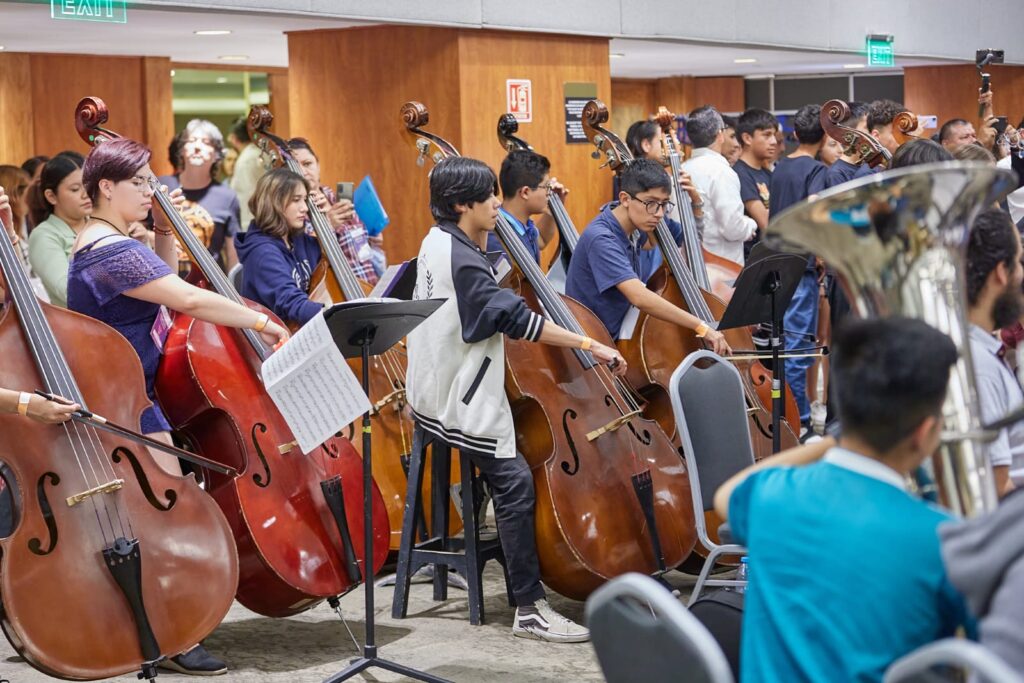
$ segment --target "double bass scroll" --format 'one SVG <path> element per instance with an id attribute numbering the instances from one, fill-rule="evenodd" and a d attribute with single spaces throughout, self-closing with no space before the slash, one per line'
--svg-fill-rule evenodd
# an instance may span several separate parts
<path id="1" fill-rule="evenodd" d="M 857 159 L 859 163 L 864 163 L 873 168 L 879 166 L 886 167 L 892 158 L 889 152 L 871 134 L 841 124 L 852 115 L 848 105 L 844 100 L 835 99 L 825 102 L 822 106 L 820 116 L 821 125 L 827 134 L 842 145 L 844 154 Z"/>

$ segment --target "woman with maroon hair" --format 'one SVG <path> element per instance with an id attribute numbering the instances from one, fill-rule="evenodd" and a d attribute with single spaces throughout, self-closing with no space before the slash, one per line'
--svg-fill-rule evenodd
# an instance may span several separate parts
<path id="1" fill-rule="evenodd" d="M 286 340 L 289 332 L 264 315 L 212 292 L 192 286 L 175 275 L 177 266 L 176 240 L 168 218 L 162 210 L 154 211 L 155 252 L 129 236 L 130 223 L 145 219 L 152 207 L 156 179 L 149 165 L 151 151 L 143 145 L 130 139 L 117 139 L 93 148 L 83 166 L 83 184 L 94 206 L 90 218 L 75 240 L 68 276 L 68 308 L 91 316 L 114 327 L 132 344 L 142 361 L 148 394 L 154 404 L 141 415 L 141 431 L 170 444 L 169 424 L 156 401 L 153 389 L 162 346 L 170 325 L 164 307 L 221 326 L 256 330 L 270 346 Z M 199 646 L 187 652 L 166 661 L 161 665 L 183 673 L 209 675 L 226 672 L 226 666 Z M 180 474 L 179 462 L 171 456 L 153 454 L 166 470 Z M 170 195 L 178 206 L 185 200 L 180 189 Z"/>

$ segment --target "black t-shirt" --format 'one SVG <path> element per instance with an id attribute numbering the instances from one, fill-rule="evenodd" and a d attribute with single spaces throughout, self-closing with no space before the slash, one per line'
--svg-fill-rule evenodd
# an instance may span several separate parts
<path id="1" fill-rule="evenodd" d="M 240 223 L 239 213 L 240 209 L 236 193 L 229 186 L 213 180 L 210 185 L 200 189 L 184 189 L 184 195 L 187 200 L 182 212 L 189 226 L 217 260 L 218 264 L 223 267 L 221 255 L 226 240 L 239 231 Z M 160 178 L 160 182 L 167 185 L 169 190 L 173 190 L 181 186 L 178 176 L 165 176 Z"/>
<path id="2" fill-rule="evenodd" d="M 827 166 L 807 155 L 794 158 L 784 157 L 779 160 L 771 177 L 770 189 L 771 205 L 769 215 L 773 218 L 791 206 L 802 201 L 812 194 L 821 193 L 825 188 Z"/>
<path id="3" fill-rule="evenodd" d="M 740 181 L 740 191 L 741 199 L 745 206 L 747 201 L 761 200 L 766 209 L 770 209 L 770 188 L 772 173 L 768 169 L 751 167 L 740 158 L 733 167 Z"/>

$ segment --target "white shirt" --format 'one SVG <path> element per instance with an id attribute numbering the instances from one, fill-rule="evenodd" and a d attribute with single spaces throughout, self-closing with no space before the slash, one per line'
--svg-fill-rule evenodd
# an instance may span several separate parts
<path id="1" fill-rule="evenodd" d="M 744 213 L 744 207 L 740 194 L 740 180 L 723 155 L 709 148 L 700 148 L 693 151 L 692 157 L 683 164 L 682 169 L 690 175 L 704 202 L 703 213 L 703 244 L 709 251 L 739 264 L 744 264 L 744 254 L 743 243 L 756 235 L 757 223 Z"/>
<path id="2" fill-rule="evenodd" d="M 969 341 L 982 421 L 986 423 L 995 421 L 1024 403 L 1024 393 L 1010 369 L 997 355 L 1001 345 L 1000 340 L 976 325 L 969 326 Z M 1024 422 L 1018 422 L 1000 431 L 996 439 L 986 445 L 991 466 L 1011 466 L 1011 477 L 1016 483 L 1024 473 Z"/>

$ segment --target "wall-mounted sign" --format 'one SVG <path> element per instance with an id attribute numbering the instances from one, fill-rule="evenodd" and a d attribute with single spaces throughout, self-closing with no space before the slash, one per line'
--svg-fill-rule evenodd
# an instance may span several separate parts
<path id="1" fill-rule="evenodd" d="M 527 79 L 507 79 L 506 84 L 507 107 L 506 111 L 514 115 L 517 121 L 525 123 L 532 122 L 532 88 L 531 81 Z"/>
<path id="2" fill-rule="evenodd" d="M 565 119 L 565 140 L 567 144 L 584 144 L 588 142 L 582 123 L 582 111 L 587 102 L 597 97 L 597 85 L 593 83 L 574 83 L 566 82 L 563 87 L 564 95 Z"/>
<path id="3" fill-rule="evenodd" d="M 866 37 L 866 53 L 868 66 L 891 67 L 895 66 L 894 43 L 894 35 L 887 35 L 871 34 Z"/>
<path id="4" fill-rule="evenodd" d="M 51 8 L 51 18 L 116 23 L 126 23 L 126 0 L 50 0 Z"/>

